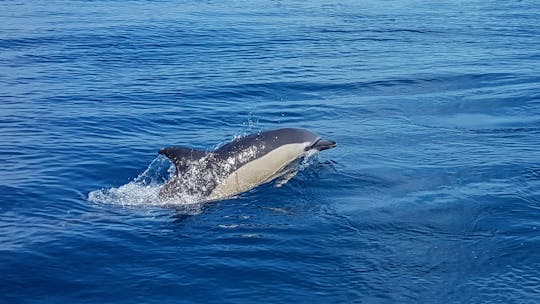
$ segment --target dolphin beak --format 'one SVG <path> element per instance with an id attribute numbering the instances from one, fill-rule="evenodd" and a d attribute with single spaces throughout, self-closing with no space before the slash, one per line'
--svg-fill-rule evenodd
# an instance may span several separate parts
<path id="1" fill-rule="evenodd" d="M 319 151 L 321 151 L 336 147 L 337 145 L 336 141 L 318 139 L 318 140 L 313 143 L 313 144 L 309 146 L 304 150 L 308 151 L 307 150 L 315 149 Z"/>

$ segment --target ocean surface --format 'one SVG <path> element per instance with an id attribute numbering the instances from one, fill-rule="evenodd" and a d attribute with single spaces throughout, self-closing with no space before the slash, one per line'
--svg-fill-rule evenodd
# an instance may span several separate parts
<path id="1" fill-rule="evenodd" d="M 417 1 L 411 0 L 369 1 L 54 1 L 0 1 L 0 303 L 540 303 L 540 3 L 536 1 Z M 214 149 L 241 135 L 283 127 L 301 127 L 338 142 L 338 146 L 304 161 L 291 181 L 265 184 L 231 199 L 205 204 L 182 201 L 166 205 L 154 196 L 171 172 L 170 163 L 156 151 L 169 145 L 186 145 L 201 149 Z"/>

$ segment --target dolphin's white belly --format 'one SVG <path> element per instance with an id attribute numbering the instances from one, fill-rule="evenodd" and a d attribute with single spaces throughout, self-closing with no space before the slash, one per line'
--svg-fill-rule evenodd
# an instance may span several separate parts
<path id="1" fill-rule="evenodd" d="M 213 190 L 208 199 L 213 200 L 219 199 L 232 196 L 249 190 L 259 185 L 270 181 L 279 176 L 279 173 L 289 164 L 303 155 L 305 147 L 310 144 L 309 142 L 301 143 L 287 144 L 275 149 L 263 156 L 253 160 L 245 164 L 233 172 L 228 176 Z"/>

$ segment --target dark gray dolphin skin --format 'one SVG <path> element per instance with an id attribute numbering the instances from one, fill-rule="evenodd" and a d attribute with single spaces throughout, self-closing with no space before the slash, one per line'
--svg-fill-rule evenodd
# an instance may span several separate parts
<path id="1" fill-rule="evenodd" d="M 329 140 L 324 140 L 308 130 L 296 128 L 283 128 L 248 135 L 244 137 L 237 138 L 213 151 L 203 151 L 187 147 L 177 146 L 162 148 L 158 153 L 167 157 L 175 164 L 176 172 L 166 184 L 160 189 L 160 196 L 169 198 L 184 194 L 198 196 L 204 200 L 217 200 L 233 196 L 251 189 L 259 185 L 270 181 L 284 174 L 286 167 L 296 160 L 306 155 L 312 151 L 320 151 L 335 147 L 337 142 Z"/>

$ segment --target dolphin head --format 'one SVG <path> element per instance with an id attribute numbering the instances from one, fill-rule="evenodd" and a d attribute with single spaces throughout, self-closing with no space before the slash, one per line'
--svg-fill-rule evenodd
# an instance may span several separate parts
<path id="1" fill-rule="evenodd" d="M 326 140 L 319 138 L 317 138 L 312 144 L 305 148 L 305 151 L 314 150 L 321 151 L 336 147 L 337 143 L 334 141 L 330 140 Z"/>

